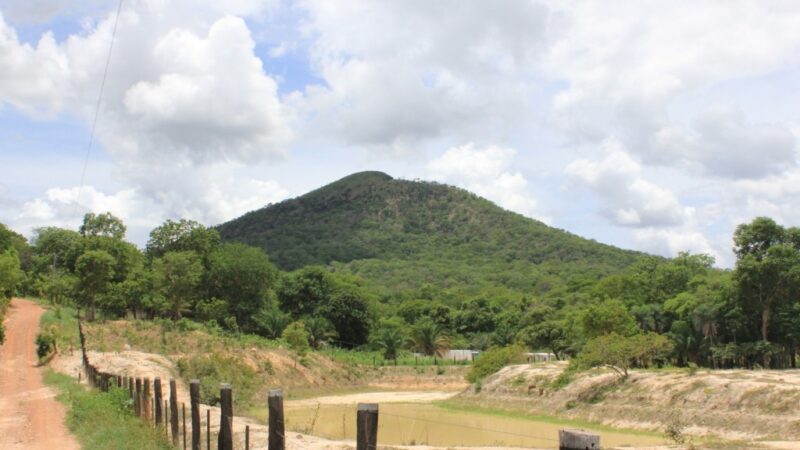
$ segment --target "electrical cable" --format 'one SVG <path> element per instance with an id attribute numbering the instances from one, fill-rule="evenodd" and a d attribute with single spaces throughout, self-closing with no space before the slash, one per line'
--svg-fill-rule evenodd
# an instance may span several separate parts
<path id="1" fill-rule="evenodd" d="M 119 18 L 122 6 L 123 0 L 119 0 L 111 36 L 109 48 L 105 64 L 99 92 L 95 108 L 90 134 L 80 178 L 80 183 L 78 193 L 79 197 L 84 186 L 86 173 L 91 152 L 94 141 L 95 133 L 101 106 L 107 77 L 117 30 Z M 76 201 L 76 213 L 79 206 L 79 201 Z"/>

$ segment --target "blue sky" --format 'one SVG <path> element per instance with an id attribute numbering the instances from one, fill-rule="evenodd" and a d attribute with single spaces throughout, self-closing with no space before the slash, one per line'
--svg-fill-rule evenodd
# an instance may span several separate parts
<path id="1" fill-rule="evenodd" d="M 797 165 L 800 105 L 800 6 L 793 2 L 575 2 L 516 0 L 505 2 L 414 1 L 402 2 L 241 0 L 223 2 L 124 0 L 94 144 L 81 188 L 81 173 L 117 4 L 107 0 L 19 2 L 0 0 L 0 165 L 7 170 L 0 182 L 0 220 L 27 236 L 42 225 L 76 227 L 85 211 L 110 211 L 127 221 L 130 240 L 143 245 L 150 230 L 168 218 L 189 217 L 211 226 L 269 203 L 292 197 L 359 170 L 382 170 L 396 177 L 434 180 L 464 187 L 514 211 L 598 241 L 670 256 L 685 250 L 713 254 L 721 266 L 732 265 L 731 234 L 737 224 L 765 214 L 789 226 L 800 223 L 800 170 Z"/>

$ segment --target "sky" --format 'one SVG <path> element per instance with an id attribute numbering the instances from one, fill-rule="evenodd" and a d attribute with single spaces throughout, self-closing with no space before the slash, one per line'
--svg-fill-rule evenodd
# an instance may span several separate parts
<path id="1" fill-rule="evenodd" d="M 545 1 L 245 0 L 113 0 L 0 0 L 0 221 L 28 237 L 41 226 L 77 227 L 86 211 L 109 211 L 125 220 L 130 241 L 143 246 L 150 230 L 167 219 L 188 218 L 212 226 L 268 204 L 299 195 L 359 170 L 381 170 L 397 178 L 433 180 L 466 188 L 505 208 L 597 241 L 667 256 L 683 251 L 711 254 L 722 268 L 734 264 L 731 235 L 738 224 L 766 215 L 789 227 L 800 224 L 800 145 L 800 5 L 795 1 L 621 1 L 599 2 Z M 114 40 L 104 86 L 103 78 L 113 34 Z"/>

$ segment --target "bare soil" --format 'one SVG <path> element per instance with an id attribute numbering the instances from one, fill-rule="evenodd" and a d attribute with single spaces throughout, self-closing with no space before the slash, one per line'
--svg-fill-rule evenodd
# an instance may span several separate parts
<path id="1" fill-rule="evenodd" d="M 0 360 L 2 364 L 0 380 L 0 449 L 27 449 L 40 450 L 59 449 L 69 450 L 81 448 L 76 440 L 68 431 L 65 425 L 66 412 L 64 406 L 54 398 L 56 393 L 42 382 L 42 368 L 37 367 L 35 339 L 43 309 L 32 301 L 21 299 L 13 299 L 6 315 L 6 340 L 0 348 Z"/>
<path id="2" fill-rule="evenodd" d="M 457 399 L 468 404 L 592 421 L 616 427 L 654 431 L 662 431 L 669 425 L 678 425 L 686 435 L 749 442 L 753 447 L 771 445 L 780 448 L 790 442 L 789 448 L 800 448 L 800 410 L 796 407 L 800 402 L 800 370 L 672 370 L 632 371 L 628 379 L 622 382 L 610 371 L 596 370 L 578 375 L 569 385 L 560 389 L 551 388 L 549 383 L 566 368 L 566 363 L 545 363 L 509 366 L 484 381 L 481 392 L 467 391 Z"/>

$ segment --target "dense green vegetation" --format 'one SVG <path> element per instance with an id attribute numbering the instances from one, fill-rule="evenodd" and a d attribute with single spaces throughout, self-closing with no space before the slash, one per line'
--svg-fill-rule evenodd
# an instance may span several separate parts
<path id="1" fill-rule="evenodd" d="M 58 399 L 67 406 L 67 425 L 85 450 L 102 449 L 142 449 L 165 450 L 174 448 L 160 430 L 149 426 L 133 414 L 133 405 L 127 390 L 112 386 L 108 393 L 86 389 L 80 385 L 71 377 L 50 371 L 45 374 L 45 382 L 59 390 Z"/>
<path id="2" fill-rule="evenodd" d="M 733 271 L 714 270 L 711 256 L 682 253 L 672 260 L 630 252 L 585 240 L 501 209 L 465 191 L 437 184 L 394 180 L 381 173 L 363 173 L 348 177 L 304 196 L 256 211 L 214 229 L 187 220 L 169 221 L 153 230 L 144 252 L 124 240 L 125 225 L 111 214 L 87 215 L 79 231 L 51 228 L 38 229 L 30 245 L 6 228 L 0 246 L 10 263 L 0 280 L 13 280 L 5 292 L 16 290 L 47 298 L 54 304 L 75 304 L 87 319 L 125 317 L 199 322 L 228 333 L 254 334 L 291 343 L 297 353 L 334 347 L 378 351 L 386 359 L 406 358 L 409 350 L 437 356 L 449 348 L 489 349 L 516 346 L 575 359 L 574 367 L 610 365 L 625 374 L 630 367 L 694 364 L 711 367 L 794 367 L 800 333 L 800 230 L 783 227 L 764 217 L 738 227 L 734 236 L 737 265 Z"/>
<path id="3" fill-rule="evenodd" d="M 459 188 L 431 182 L 396 180 L 381 172 L 365 172 L 352 175 L 302 196 L 257 210 L 217 227 L 223 240 L 241 242 L 262 248 L 281 270 L 293 270 L 310 265 L 332 265 L 339 270 L 357 274 L 377 292 L 387 295 L 431 285 L 454 297 L 473 295 L 488 290 L 531 293 L 560 289 L 573 289 L 628 266 L 636 260 L 639 254 L 590 241 L 503 209 L 486 200 Z"/>
<path id="4" fill-rule="evenodd" d="M 4 342 L 5 338 L 5 332 L 3 319 L 11 297 L 15 292 L 18 286 L 24 278 L 24 274 L 21 269 L 20 252 L 25 256 L 29 255 L 27 242 L 24 237 L 10 230 L 4 225 L 0 223 L 0 343 Z"/>

